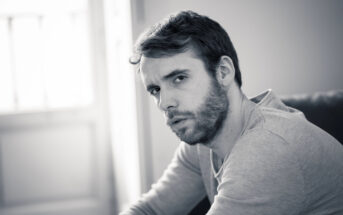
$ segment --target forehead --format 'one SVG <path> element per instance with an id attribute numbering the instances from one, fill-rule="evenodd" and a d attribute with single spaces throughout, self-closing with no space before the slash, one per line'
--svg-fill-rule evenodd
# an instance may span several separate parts
<path id="1" fill-rule="evenodd" d="M 205 70 L 205 66 L 202 60 L 196 55 L 194 51 L 190 50 L 186 50 L 188 51 L 170 56 L 165 56 L 158 58 L 154 58 L 142 56 L 140 64 L 140 71 L 142 79 L 145 85 L 152 83 L 158 82 L 165 76 L 174 71 L 179 70 L 185 70 L 194 71 Z"/>

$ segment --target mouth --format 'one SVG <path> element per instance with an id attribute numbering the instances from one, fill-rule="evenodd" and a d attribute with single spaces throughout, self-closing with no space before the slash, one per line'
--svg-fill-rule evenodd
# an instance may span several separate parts
<path id="1" fill-rule="evenodd" d="M 188 119 L 186 118 L 171 118 L 173 119 L 169 119 L 167 123 L 170 127 L 175 126 L 181 123 L 181 122 L 185 122 L 184 121 Z"/>

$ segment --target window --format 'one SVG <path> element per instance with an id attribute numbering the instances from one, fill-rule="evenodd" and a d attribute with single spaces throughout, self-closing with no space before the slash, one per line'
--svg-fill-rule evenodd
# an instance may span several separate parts
<path id="1" fill-rule="evenodd" d="M 32 111 L 41 111 L 59 108 L 78 107 L 91 104 L 93 100 L 93 89 L 90 57 L 87 0 L 56 0 L 2 0 L 0 4 L 0 114 Z"/>

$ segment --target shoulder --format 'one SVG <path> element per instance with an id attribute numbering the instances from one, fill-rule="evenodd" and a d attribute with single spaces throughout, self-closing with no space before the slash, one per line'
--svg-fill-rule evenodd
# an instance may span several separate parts
<path id="1" fill-rule="evenodd" d="M 258 116 L 257 120 L 260 122 L 259 126 L 266 130 L 272 131 L 272 132 L 277 134 L 281 131 L 287 130 L 291 128 L 303 129 L 304 127 L 308 127 L 310 124 L 306 119 L 303 113 L 299 111 L 287 111 L 274 108 L 271 107 L 259 106 L 256 111 Z M 297 130 L 293 129 L 293 133 Z"/>
<path id="2" fill-rule="evenodd" d="M 238 162 L 242 163 L 247 162 L 251 162 L 257 164 L 259 163 L 255 163 L 260 161 L 261 165 L 274 162 L 278 163 L 296 159 L 294 154 L 292 153 L 293 149 L 290 143 L 288 143 L 286 139 L 277 133 L 267 129 L 262 128 L 258 128 L 247 131 L 237 142 L 233 148 L 229 156 L 229 162 Z"/>
<path id="3" fill-rule="evenodd" d="M 300 167 L 299 160 L 295 152 L 296 148 L 295 148 L 283 138 L 279 135 L 265 129 L 256 129 L 248 132 L 246 135 L 242 136 L 233 148 L 228 158 L 224 163 L 224 172 L 223 176 L 232 179 L 239 180 L 243 179 L 249 181 L 248 183 L 260 186 L 266 183 L 269 184 L 278 181 L 282 184 L 286 184 L 293 183 L 291 178 L 295 181 L 302 181 L 302 171 Z"/>
<path id="4" fill-rule="evenodd" d="M 271 207 L 278 208 L 282 211 L 287 208 L 298 208 L 304 200 L 304 182 L 302 170 L 299 166 L 297 157 L 292 152 L 292 150 L 284 139 L 270 131 L 262 129 L 258 129 L 250 131 L 238 141 L 232 150 L 228 158 L 224 163 L 221 182 L 218 188 L 219 195 L 236 202 L 244 203 L 250 203 L 246 206 L 258 206 L 257 201 Z M 283 202 L 282 206 L 279 205 Z"/>
<path id="5" fill-rule="evenodd" d="M 300 111 L 290 112 L 285 111 L 267 107 L 258 107 L 258 114 L 259 118 L 257 125 L 251 129 L 251 133 L 257 135 L 255 131 L 262 132 L 262 134 L 269 133 L 269 135 L 264 135 L 267 137 L 273 139 L 272 135 L 273 136 L 277 136 L 282 139 L 287 143 L 288 143 L 289 149 L 292 149 L 297 152 L 299 157 L 306 156 L 306 151 L 310 148 L 319 152 L 321 147 L 329 148 L 335 145 L 339 145 L 335 139 L 325 131 L 308 121 Z"/>
<path id="6" fill-rule="evenodd" d="M 326 137 L 328 136 L 325 131 L 324 131 L 313 124 L 306 119 L 302 112 L 296 111 L 291 112 L 277 109 L 270 107 L 259 106 L 256 110 L 254 115 L 255 115 L 249 123 L 249 126 L 246 133 L 248 137 L 255 136 L 252 138 L 258 138 L 260 132 L 262 134 L 261 138 L 267 138 L 273 140 L 281 139 L 290 145 L 295 148 L 305 146 L 313 142 L 317 142 L 322 137 Z"/>
<path id="7" fill-rule="evenodd" d="M 279 136 L 267 130 L 257 129 L 250 132 L 240 139 L 231 152 L 228 158 L 224 163 L 223 169 L 222 184 L 221 183 L 222 192 L 235 198 L 249 198 L 257 195 L 282 198 L 287 198 L 291 196 L 298 198 L 302 198 L 304 185 L 303 174 L 298 162 L 298 159 L 286 141 Z"/>

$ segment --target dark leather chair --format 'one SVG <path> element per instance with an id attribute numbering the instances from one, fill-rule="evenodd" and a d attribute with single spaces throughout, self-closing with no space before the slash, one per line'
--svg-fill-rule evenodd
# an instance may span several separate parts
<path id="1" fill-rule="evenodd" d="M 343 90 L 333 90 L 335 91 L 321 92 L 310 94 L 304 94 L 285 96 L 280 97 L 284 103 L 289 106 L 297 109 L 303 112 L 306 118 L 311 122 L 324 130 L 330 134 L 334 137 L 341 143 L 343 143 L 343 126 L 341 125 L 343 122 Z M 206 214 L 210 207 L 209 199 L 206 196 L 188 215 L 201 215 Z"/>
<path id="2" fill-rule="evenodd" d="M 311 122 L 324 130 L 330 134 L 334 137 L 341 143 L 343 143 L 343 127 L 341 124 L 343 121 L 343 90 L 336 90 L 334 91 L 324 92 L 320 92 L 309 95 L 304 94 L 300 95 L 286 96 L 281 97 L 284 103 L 289 106 L 293 107 L 303 112 L 306 118 Z"/>

